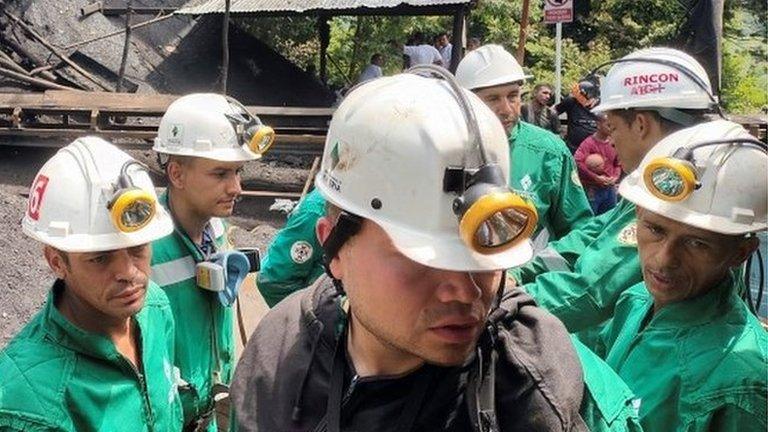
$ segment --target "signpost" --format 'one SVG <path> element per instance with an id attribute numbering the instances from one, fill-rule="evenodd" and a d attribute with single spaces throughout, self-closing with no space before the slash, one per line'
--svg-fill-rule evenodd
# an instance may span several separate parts
<path id="1" fill-rule="evenodd" d="M 573 22 L 573 0 L 544 0 L 544 22 L 547 24 L 556 24 L 556 69 L 555 73 L 556 77 L 555 88 L 555 102 L 559 104 L 561 97 L 561 70 L 562 56 L 561 52 L 562 42 L 562 22 Z"/>

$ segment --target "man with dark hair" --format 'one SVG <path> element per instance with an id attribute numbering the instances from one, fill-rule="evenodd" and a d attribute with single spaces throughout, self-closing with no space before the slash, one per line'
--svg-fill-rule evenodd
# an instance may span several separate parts
<path id="1" fill-rule="evenodd" d="M 617 299 L 624 290 L 641 281 L 641 274 L 637 249 L 635 204 L 621 199 L 615 208 L 593 219 L 587 224 L 559 240 L 552 243 L 529 263 L 511 272 L 514 279 L 546 309 L 562 320 L 571 333 L 593 328 L 612 316 Z M 711 95 L 711 90 L 705 70 L 690 56 L 680 51 L 668 48 L 648 48 L 630 54 L 612 66 L 601 87 L 601 103 L 594 111 L 605 112 L 610 126 L 612 139 L 624 170 L 630 172 L 635 169 L 648 151 L 663 138 L 675 131 L 704 120 L 703 113 L 711 111 L 716 105 Z M 648 86 L 644 81 L 666 81 Z"/>
<path id="2" fill-rule="evenodd" d="M 379 53 L 375 53 L 370 57 L 370 62 L 363 70 L 360 75 L 358 79 L 358 83 L 360 83 L 373 79 L 377 78 L 382 76 L 383 56 Z"/>
<path id="3" fill-rule="evenodd" d="M 552 97 L 552 87 L 546 83 L 537 83 L 533 89 L 530 102 L 521 106 L 521 118 L 525 121 L 545 129 L 549 130 L 555 134 L 560 136 L 560 121 L 557 112 L 549 106 L 550 101 Z"/>
<path id="4" fill-rule="evenodd" d="M 182 409 L 177 388 L 181 383 L 178 370 L 174 365 L 174 321 L 168 299 L 162 290 L 149 279 L 151 250 L 149 243 L 170 233 L 173 229 L 171 218 L 157 203 L 154 186 L 142 165 L 110 143 L 96 137 L 84 137 L 59 150 L 39 171 L 30 190 L 29 204 L 21 224 L 25 235 L 43 244 L 43 255 L 56 278 L 43 309 L 0 351 L 0 430 L 15 432 L 44 431 L 148 431 L 179 432 L 183 425 Z"/>
<path id="5" fill-rule="evenodd" d="M 564 98 L 560 103 L 555 106 L 555 110 L 558 115 L 565 113 L 567 117 L 567 123 L 566 142 L 571 152 L 574 153 L 581 142 L 589 136 L 594 133 L 597 127 L 597 119 L 591 110 L 599 102 L 599 90 L 597 84 L 591 80 L 582 80 L 573 85 L 570 95 Z"/>
<path id="6" fill-rule="evenodd" d="M 233 415 L 238 431 L 343 431 L 390 432 L 553 431 L 639 431 L 629 392 L 615 374 L 583 345 L 572 343 L 562 324 L 518 290 L 511 290 L 507 302 L 498 303 L 505 286 L 504 270 L 529 260 L 533 250 L 525 234 L 533 231 L 535 209 L 508 188 L 509 160 L 506 134 L 496 116 L 474 94 L 462 89 L 447 72 L 443 80 L 407 74 L 373 80 L 354 89 L 334 112 L 316 185 L 328 201 L 326 215 L 317 222 L 316 233 L 324 250 L 327 275 L 281 302 L 262 319 L 241 357 L 232 385 Z"/>
<path id="7" fill-rule="evenodd" d="M 637 169 L 622 182 L 619 190 L 623 197 L 637 205 L 637 240 L 643 281 L 628 289 L 619 297 L 613 318 L 602 333 L 598 351 L 636 393 L 642 425 L 646 431 L 667 430 L 738 432 L 767 430 L 766 365 L 768 358 L 765 330 L 739 296 L 741 264 L 757 249 L 759 241 L 755 234 L 768 228 L 768 156 L 765 144 L 751 137 L 744 128 L 733 122 L 718 120 L 681 130 L 666 137 L 647 153 Z"/>

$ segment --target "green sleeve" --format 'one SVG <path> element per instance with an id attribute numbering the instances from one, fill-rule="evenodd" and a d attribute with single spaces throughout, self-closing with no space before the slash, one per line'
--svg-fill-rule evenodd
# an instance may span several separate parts
<path id="1" fill-rule="evenodd" d="M 635 397 L 624 381 L 604 362 L 572 336 L 572 340 L 582 366 L 585 390 L 580 411 L 580 415 L 592 432 L 642 432 L 637 412 L 633 405 Z"/>
<path id="2" fill-rule="evenodd" d="M 36 421 L 24 418 L 23 414 L 16 414 L 0 413 L 0 432 L 66 432 L 67 430 L 62 428 L 49 426 Z"/>
<path id="3" fill-rule="evenodd" d="M 559 195 L 553 198 L 553 204 L 551 222 L 554 238 L 561 238 L 573 230 L 589 222 L 593 217 L 593 213 L 584 190 L 580 182 L 574 160 L 570 153 L 565 152 L 562 156 L 560 182 L 558 189 Z"/>
<path id="4" fill-rule="evenodd" d="M 562 271 L 572 269 L 578 258 L 602 231 L 606 223 L 610 218 L 610 211 L 598 216 L 592 217 L 585 223 L 558 240 L 550 242 L 546 248 L 538 253 L 528 264 L 511 270 L 510 274 L 518 284 L 526 284 L 532 282 L 537 275 L 550 271 Z"/>
<path id="5" fill-rule="evenodd" d="M 624 203 L 598 237 L 580 255 L 570 270 L 546 272 L 538 275 L 533 282 L 524 285 L 523 289 L 532 295 L 540 306 L 549 311 L 561 320 L 571 333 L 587 329 L 599 324 L 612 316 L 614 307 L 621 293 L 642 280 L 635 234 L 636 226 L 633 204 Z"/>
<path id="6" fill-rule="evenodd" d="M 261 267 L 257 279 L 257 286 L 268 305 L 272 307 L 288 295 L 309 285 L 324 272 L 322 264 L 322 249 L 316 236 L 315 229 L 317 220 L 324 215 L 323 207 L 313 200 L 309 194 L 302 202 L 297 209 L 289 218 L 285 227 L 278 232 L 261 263 Z"/>
<path id="7" fill-rule="evenodd" d="M 766 421 L 765 402 L 765 397 L 763 397 L 761 406 L 756 404 L 757 411 L 749 411 L 739 406 L 731 404 L 719 407 L 715 412 L 708 415 L 697 416 L 687 427 L 679 429 L 688 432 L 765 432 L 768 428 Z"/>

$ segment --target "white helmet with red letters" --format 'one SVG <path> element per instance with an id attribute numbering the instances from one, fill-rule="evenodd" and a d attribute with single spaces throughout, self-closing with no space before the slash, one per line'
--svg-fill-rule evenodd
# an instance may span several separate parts
<path id="1" fill-rule="evenodd" d="M 103 139 L 96 137 L 85 137 L 78 139 L 60 150 L 44 164 L 36 176 L 30 191 L 27 210 L 22 221 L 23 232 L 34 239 L 65 252 L 98 252 L 132 247 L 148 243 L 170 234 L 173 230 L 173 223 L 167 212 L 159 205 L 153 184 L 145 168 L 129 155 Z"/>

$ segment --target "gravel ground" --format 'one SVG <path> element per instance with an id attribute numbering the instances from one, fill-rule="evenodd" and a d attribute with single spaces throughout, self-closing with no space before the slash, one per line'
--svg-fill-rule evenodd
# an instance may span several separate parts
<path id="1" fill-rule="evenodd" d="M 48 158 L 55 153 L 55 149 L 7 146 L 0 143 L 0 262 L 7 263 L 0 268 L 0 349 L 22 327 L 43 304 L 53 278 L 43 258 L 40 244 L 30 240 L 21 231 L 20 224 L 26 205 L 28 189 L 36 173 Z M 271 200 L 243 199 L 236 208 L 235 215 L 230 219 L 232 239 L 236 246 L 258 247 L 263 253 L 280 225 L 285 222 L 283 214 L 268 211 Z M 256 162 L 248 165 L 243 175 L 244 189 L 277 189 L 295 191 L 301 189 L 307 176 L 307 167 L 311 162 L 311 158 L 293 158 L 285 160 L 274 159 Z M 156 168 L 151 151 L 130 150 L 131 155 Z"/>

